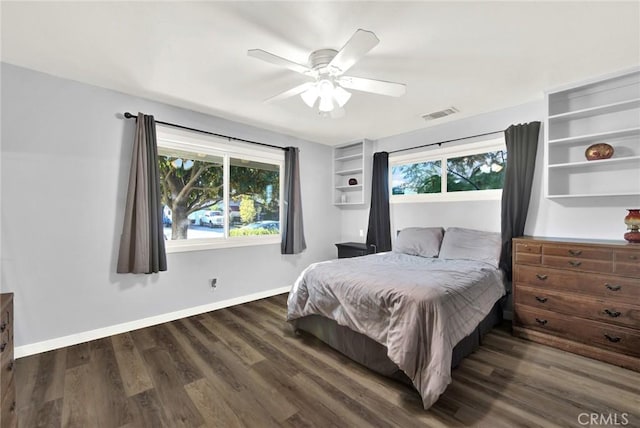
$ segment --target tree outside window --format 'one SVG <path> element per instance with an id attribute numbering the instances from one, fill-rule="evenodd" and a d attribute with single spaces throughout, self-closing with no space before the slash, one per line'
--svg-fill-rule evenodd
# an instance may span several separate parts
<path id="1" fill-rule="evenodd" d="M 472 147 L 469 154 L 459 155 L 460 151 L 454 156 L 431 154 L 432 158 L 408 163 L 392 165 L 391 170 L 391 196 L 426 195 L 431 194 L 435 196 L 439 194 L 446 196 L 446 194 L 502 189 L 507 159 L 507 150 L 495 150 L 478 153 L 474 153 Z"/>
<path id="2" fill-rule="evenodd" d="M 280 169 L 279 165 L 252 161 L 240 158 L 230 158 L 228 209 L 224 208 L 224 157 L 165 148 L 160 147 L 158 158 L 162 199 L 165 227 L 171 226 L 169 240 L 184 240 L 193 237 L 224 237 L 224 229 L 205 230 L 206 226 L 223 228 L 225 223 L 223 216 L 227 216 L 227 222 L 230 227 L 241 228 L 257 220 L 270 219 L 279 220 L 279 191 Z M 242 206 L 245 202 L 245 217 L 242 216 Z M 242 235 L 259 234 L 249 232 Z M 273 233 L 279 233 L 279 226 Z M 247 214 L 252 210 L 252 215 Z"/>

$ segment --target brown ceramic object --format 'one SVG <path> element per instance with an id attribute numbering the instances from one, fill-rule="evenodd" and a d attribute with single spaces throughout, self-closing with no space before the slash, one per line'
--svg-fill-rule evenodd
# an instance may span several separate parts
<path id="1" fill-rule="evenodd" d="M 614 149 L 611 145 L 604 143 L 599 143 L 589 146 L 585 151 L 585 156 L 588 161 L 608 159 L 612 157 L 614 153 Z"/>

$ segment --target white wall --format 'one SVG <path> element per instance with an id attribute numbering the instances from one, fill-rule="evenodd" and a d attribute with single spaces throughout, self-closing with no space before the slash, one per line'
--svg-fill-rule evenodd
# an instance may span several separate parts
<path id="1" fill-rule="evenodd" d="M 329 205 L 331 149 L 326 146 L 100 88 L 62 79 L 2 63 L 1 240 L 2 290 L 15 292 L 15 341 L 17 348 L 42 349 L 34 345 L 58 338 L 94 330 L 205 305 L 258 294 L 291 285 L 297 276 L 309 263 L 336 257 L 334 244 L 339 238 L 339 210 Z M 168 272 L 150 275 L 121 275 L 114 273 L 122 223 L 135 122 L 118 117 L 126 111 L 154 114 L 156 119 L 280 146 L 294 145 L 300 147 L 302 199 L 308 249 L 302 255 L 282 256 L 278 245 L 270 245 L 168 254 Z M 218 277 L 218 288 L 212 292 L 207 280 Z"/>
<path id="2" fill-rule="evenodd" d="M 625 229 L 623 219 L 630 204 L 637 205 L 637 198 L 587 198 L 576 201 L 566 201 L 549 200 L 543 197 L 543 173 L 544 134 L 541 130 L 531 199 L 525 234 L 539 236 L 622 240 Z M 538 120 L 544 122 L 544 102 L 541 94 L 541 100 L 501 110 L 453 121 L 408 133 L 381 139 L 376 142 L 374 151 L 388 151 L 505 129 L 512 124 L 524 123 Z M 500 232 L 500 201 L 412 203 L 391 204 L 392 231 L 411 226 L 459 226 Z M 369 207 L 342 211 L 342 241 L 364 241 L 357 236 L 359 229 L 367 229 Z M 460 143 L 467 143 L 474 140 L 465 140 Z"/>

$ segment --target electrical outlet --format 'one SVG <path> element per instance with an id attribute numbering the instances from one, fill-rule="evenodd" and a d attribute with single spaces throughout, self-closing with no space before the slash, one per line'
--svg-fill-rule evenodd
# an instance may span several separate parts
<path id="1" fill-rule="evenodd" d="M 217 278 L 213 278 L 211 279 L 210 280 L 210 285 L 212 289 L 215 289 L 217 286 Z"/>
<path id="2" fill-rule="evenodd" d="M 360 229 L 359 232 L 359 237 L 364 237 L 364 233 L 363 229 Z"/>

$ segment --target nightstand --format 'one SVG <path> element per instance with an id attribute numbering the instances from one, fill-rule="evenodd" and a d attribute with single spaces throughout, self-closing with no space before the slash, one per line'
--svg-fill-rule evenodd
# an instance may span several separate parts
<path id="1" fill-rule="evenodd" d="M 362 256 L 368 254 L 367 247 L 365 243 L 353 242 L 346 242 L 344 243 L 339 243 L 335 244 L 338 250 L 338 258 L 348 258 Z"/>

